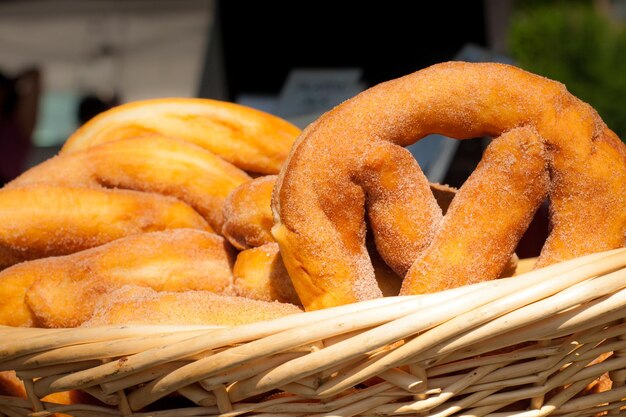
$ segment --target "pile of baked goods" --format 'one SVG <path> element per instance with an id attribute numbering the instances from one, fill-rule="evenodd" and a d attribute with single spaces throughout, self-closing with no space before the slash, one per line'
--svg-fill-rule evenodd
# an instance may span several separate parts
<path id="1" fill-rule="evenodd" d="M 202 99 L 159 99 L 122 105 L 93 119 L 71 136 L 57 156 L 29 170 L 0 190 L 0 266 L 0 290 L 5 301 L 0 311 L 0 324 L 16 326 L 75 327 L 90 319 L 94 312 L 108 307 L 98 307 L 99 301 L 121 299 L 108 294 L 126 285 L 144 286 L 160 292 L 202 291 L 191 305 L 215 304 L 213 296 L 234 297 L 233 264 L 235 252 L 221 235 L 224 205 L 230 193 L 253 178 L 250 176 L 277 173 L 299 130 L 284 120 L 259 111 L 234 104 Z M 252 320 L 301 310 L 291 306 L 262 305 L 249 308 Z M 213 307 L 202 313 L 180 315 L 202 324 L 215 312 Z M 246 315 L 230 314 L 222 324 L 245 322 Z M 144 319 L 155 319 L 155 314 L 147 313 Z M 176 297 L 166 302 L 185 303 Z"/>
<path id="2" fill-rule="evenodd" d="M 115 324 L 170 324 L 237 325 L 388 296 L 433 293 L 515 273 L 515 248 L 540 204 L 549 197 L 552 229 L 535 267 L 542 267 L 592 253 L 623 247 L 626 239 L 626 147 L 590 106 L 569 94 L 563 85 L 508 65 L 449 62 L 375 86 L 324 114 L 303 131 L 277 117 L 235 104 L 203 99 L 164 99 L 125 104 L 95 117 L 71 136 L 57 156 L 31 169 L 0 190 L 0 326 L 61 328 Z M 494 137 L 477 168 L 460 189 L 430 183 L 405 147 L 433 132 L 455 138 Z"/>

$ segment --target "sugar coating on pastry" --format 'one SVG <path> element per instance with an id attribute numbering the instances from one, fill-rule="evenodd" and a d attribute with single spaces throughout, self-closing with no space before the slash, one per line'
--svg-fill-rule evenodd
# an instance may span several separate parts
<path id="1" fill-rule="evenodd" d="M 306 309 L 319 309 L 380 296 L 365 246 L 366 215 L 372 228 L 378 250 L 388 265 L 401 275 L 420 269 L 413 264 L 432 244 L 446 223 L 420 169 L 403 148 L 432 133 L 460 139 L 488 136 L 496 138 L 512 133 L 525 146 L 522 136 L 536 137 L 544 151 L 543 162 L 550 175 L 547 187 L 550 200 L 552 228 L 537 263 L 539 267 L 591 253 L 621 247 L 626 243 L 626 146 L 603 122 L 595 110 L 570 94 L 562 84 L 506 64 L 449 62 L 435 65 L 400 78 L 379 84 L 344 102 L 320 117 L 306 128 L 295 143 L 277 180 L 272 203 L 275 224 L 271 232 L 280 246 L 283 259 Z M 498 264 L 492 268 L 473 268 L 461 279 L 458 269 L 449 283 L 458 285 L 497 277 L 512 254 L 510 238 L 519 236 L 516 229 L 513 234 L 496 233 L 505 240 L 493 243 L 489 234 L 473 244 L 478 248 L 489 247 L 510 252 L 503 255 L 492 252 L 476 258 L 486 264 Z M 537 169 L 532 155 L 528 175 L 516 176 L 529 183 L 513 183 L 502 175 L 498 177 L 492 198 L 508 197 L 527 186 L 535 195 L 522 204 L 529 213 L 515 216 L 521 228 L 532 214 L 535 200 L 542 196 L 544 169 Z M 501 232 L 509 227 L 499 221 L 508 215 L 507 209 L 485 210 L 480 214 L 481 202 L 467 201 L 476 207 L 476 217 L 465 221 L 479 229 L 486 219 L 492 219 Z M 505 173 L 512 164 L 522 171 L 526 156 L 503 154 L 489 171 Z M 461 251 L 443 251 L 469 260 L 476 255 L 465 246 Z M 431 258 L 440 265 L 446 261 L 431 254 Z"/>
<path id="2" fill-rule="evenodd" d="M 9 183 L 6 187 L 23 187 L 33 184 L 51 184 L 98 188 L 126 189 L 167 195 L 177 198 L 191 206 L 206 219 L 214 230 L 219 231 L 223 224 L 222 211 L 224 201 L 228 194 L 239 185 L 251 179 L 245 172 L 207 150 L 187 142 L 157 134 L 107 142 L 82 150 L 56 156 L 30 169 Z"/>
<path id="3" fill-rule="evenodd" d="M 233 268 L 234 289 L 237 295 L 252 299 L 268 301 L 277 301 L 300 305 L 300 301 L 282 261 L 277 243 L 271 242 L 258 247 L 252 248 L 239 252 Z"/>
<path id="4" fill-rule="evenodd" d="M 212 230 L 204 218 L 191 207 L 175 198 L 158 194 L 116 189 L 102 189 L 46 184 L 35 184 L 24 187 L 0 189 L 0 268 L 5 268 L 19 262 L 52 256 L 65 255 L 107 243 L 119 238 L 136 234 L 176 228 L 192 228 L 208 231 Z"/>
<path id="5" fill-rule="evenodd" d="M 232 191 L 226 199 L 223 210 L 224 224 L 221 232 L 236 249 L 244 250 L 275 241 L 270 232 L 274 222 L 271 207 L 271 198 L 276 178 L 276 175 L 266 175 L 242 184 Z"/>
<path id="6" fill-rule="evenodd" d="M 287 315 L 301 313 L 301 309 L 292 304 L 254 300 L 241 297 L 220 295 L 204 291 L 168 292 L 158 292 L 147 288 L 126 286 L 117 290 L 98 303 L 91 319 L 84 323 L 82 327 L 91 327 L 112 324 L 152 324 L 193 325 L 220 325 L 229 326 L 269 320 Z"/>
<path id="7" fill-rule="evenodd" d="M 3 288 L 3 280 L 17 274 L 26 288 L 21 299 L 16 294 L 13 298 L 15 304 L 26 302 L 28 309 L 32 313 L 34 324 L 45 327 L 75 327 L 92 316 L 94 306 L 99 299 L 108 297 L 108 293 L 117 288 L 129 284 L 149 287 L 161 291 L 205 290 L 219 293 L 232 294 L 232 255 L 223 238 L 212 233 L 190 229 L 177 229 L 131 236 L 88 250 L 62 257 L 52 257 L 21 264 L 2 272 L 0 276 L 0 293 Z M 0 317 L 4 310 L 0 308 Z"/>

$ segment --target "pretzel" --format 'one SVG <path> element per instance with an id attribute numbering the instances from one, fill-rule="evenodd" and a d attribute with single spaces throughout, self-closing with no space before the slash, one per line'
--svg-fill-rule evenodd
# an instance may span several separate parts
<path id="1" fill-rule="evenodd" d="M 271 198 L 276 179 L 276 175 L 267 175 L 242 184 L 233 190 L 227 197 L 223 206 L 223 213 L 224 223 L 222 229 L 222 234 L 236 249 L 245 250 L 275 241 L 270 232 L 274 222 L 271 209 Z"/>
<path id="2" fill-rule="evenodd" d="M 65 256 L 44 258 L 15 265 L 0 272 L 0 294 L 4 302 L 0 305 L 0 325 L 58 327 L 74 327 L 91 317 L 96 302 L 101 298 L 107 298 L 112 290 L 125 285 L 140 285 L 164 291 L 202 290 L 225 294 L 233 294 L 232 255 L 221 236 L 195 229 L 173 229 L 160 232 L 146 233 L 121 238 L 107 244 Z"/>
<path id="3" fill-rule="evenodd" d="M 241 251 L 237 256 L 233 269 L 234 288 L 237 295 L 246 298 L 267 301 L 277 301 L 299 305 L 300 301 L 296 293 L 290 278 L 284 266 L 277 243 L 271 242 L 262 245 Z"/>
<path id="4" fill-rule="evenodd" d="M 83 323 L 80 327 L 93 327 L 116 324 L 147 324 L 206 325 L 233 326 L 273 319 L 292 314 L 297 314 L 303 312 L 300 308 L 289 303 L 271 302 L 218 294 L 206 291 L 187 291 L 179 292 L 157 291 L 145 287 L 125 286 L 114 291 L 110 297 L 100 300 L 95 307 L 94 315 L 87 321 Z"/>
<path id="5" fill-rule="evenodd" d="M 21 261 L 68 254 L 102 244 L 123 236 L 150 231 L 184 227 L 221 231 L 223 219 L 222 208 L 226 196 L 237 186 L 252 179 L 243 169 L 273 172 L 281 165 L 299 129 L 280 118 L 240 105 L 212 100 L 194 99 L 158 99 L 126 104 L 107 111 L 86 124 L 71 136 L 59 155 L 33 168 L 0 190 L 0 270 Z M 231 159 L 240 169 L 222 158 Z"/>
<path id="6" fill-rule="evenodd" d="M 238 186 L 227 197 L 223 206 L 223 215 L 224 221 L 222 229 L 223 236 L 237 249 L 244 250 L 264 245 L 275 241 L 271 233 L 271 229 L 274 224 L 274 220 L 271 208 L 271 200 L 274 187 L 277 179 L 277 175 L 268 175 L 259 177 Z M 452 186 L 430 183 L 429 185 L 439 207 L 445 212 L 453 198 L 456 191 Z"/>
<path id="7" fill-rule="evenodd" d="M 221 233 L 237 248 L 241 249 L 234 266 L 235 287 L 240 295 L 255 299 L 284 301 L 299 304 L 293 285 L 285 280 L 289 276 L 284 266 L 278 247 L 271 234 L 273 219 L 271 211 L 271 197 L 277 176 L 269 175 L 252 180 L 237 187 L 227 198 L 224 207 L 224 226 Z M 377 285 L 384 296 L 398 295 L 400 288 L 401 278 L 385 264 L 378 253 L 374 244 L 368 238 L 367 247 L 373 266 Z M 456 192 L 451 186 L 430 183 L 429 187 L 443 213 L 446 212 Z M 510 275 L 515 272 L 517 257 L 512 256 L 501 275 Z"/>
<path id="8" fill-rule="evenodd" d="M 90 188 L 48 184 L 34 184 L 24 187 L 11 187 L 0 189 L 0 269 L 28 260 L 69 254 L 104 244 L 125 236 L 154 231 L 179 228 L 191 228 L 208 231 L 212 231 L 205 219 L 189 206 L 174 198 L 158 194 L 124 190 Z"/>
<path id="9" fill-rule="evenodd" d="M 154 133 L 158 133 L 183 140 L 207 149 L 243 170 L 265 174 L 277 173 L 286 157 L 296 137 L 299 133 L 299 129 L 281 118 L 241 105 L 216 100 L 193 98 L 168 98 L 138 101 L 121 105 L 98 115 L 85 124 L 69 137 L 60 153 L 68 153 L 113 140 L 120 140 Z"/>
<path id="10" fill-rule="evenodd" d="M 70 186 L 117 188 L 157 193 L 178 198 L 192 207 L 206 219 L 214 230 L 220 231 L 222 224 L 222 208 L 229 193 L 239 185 L 251 179 L 246 173 L 208 151 L 190 143 L 156 134 L 103 143 L 83 150 L 56 156 L 30 169 L 8 184 L 6 188 L 40 183 L 65 184 Z"/>
<path id="11" fill-rule="evenodd" d="M 590 106 L 571 95 L 561 84 L 505 64 L 449 62 L 433 66 L 410 75 L 375 86 L 331 110 L 308 127 L 297 140 L 279 176 L 272 201 L 275 224 L 272 231 L 296 289 L 306 309 L 317 309 L 380 296 L 365 245 L 366 211 L 380 254 L 395 271 L 405 276 L 401 294 L 436 291 L 481 279 L 496 278 L 514 251 L 515 245 L 546 193 L 550 197 L 552 229 L 538 260 L 539 267 L 582 255 L 623 246 L 626 226 L 626 147 Z M 474 174 L 455 198 L 444 220 L 423 174 L 408 152 L 402 148 L 433 132 L 460 139 L 489 135 L 495 138 L 478 170 L 495 176 L 480 179 Z M 464 247 L 457 251 L 444 235 L 458 239 Z M 481 207 L 488 198 L 501 203 Z M 484 186 L 490 195 L 481 194 Z M 459 217 L 463 224 L 452 221 Z"/>

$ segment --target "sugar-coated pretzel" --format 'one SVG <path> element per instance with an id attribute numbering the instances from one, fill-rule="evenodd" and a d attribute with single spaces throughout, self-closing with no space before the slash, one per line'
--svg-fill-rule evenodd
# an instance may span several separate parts
<path id="1" fill-rule="evenodd" d="M 33 184 L 25 187 L 12 187 L 0 189 L 0 270 L 23 261 L 54 256 L 66 255 L 107 243 L 125 236 L 168 229 L 189 228 L 213 231 L 205 219 L 188 205 L 174 198 L 157 194 L 126 190 L 91 188 L 49 184 Z"/>
<path id="2" fill-rule="evenodd" d="M 95 327 L 114 324 L 205 325 L 232 326 L 274 319 L 288 315 L 302 313 L 299 307 L 289 303 L 271 302 L 230 295 L 218 294 L 207 291 L 184 291 L 180 292 L 158 291 L 145 287 L 125 286 L 114 291 L 109 298 L 103 298 L 95 306 L 94 315 L 87 321 L 83 323 L 80 327 Z"/>
<path id="3" fill-rule="evenodd" d="M 271 209 L 271 198 L 277 175 L 269 175 L 259 177 L 238 186 L 226 197 L 223 207 L 223 215 L 224 223 L 221 231 L 224 237 L 237 249 L 243 250 L 264 245 L 275 241 L 270 233 L 274 222 Z"/>
<path id="4" fill-rule="evenodd" d="M 449 62 L 433 66 L 404 77 L 375 86 L 323 115 L 300 135 L 280 173 L 273 197 L 274 226 L 272 232 L 280 246 L 283 259 L 305 308 L 316 309 L 381 296 L 374 283 L 372 267 L 365 250 L 366 212 L 382 257 L 404 278 L 403 294 L 439 290 L 480 279 L 496 278 L 510 257 L 515 244 L 547 190 L 550 199 L 552 228 L 537 264 L 543 266 L 585 254 L 623 246 L 626 226 L 626 147 L 590 106 L 571 95 L 562 84 L 505 64 Z M 463 250 L 456 251 L 437 238 L 440 233 L 454 235 L 456 226 L 443 219 L 420 169 L 404 147 L 433 132 L 460 139 L 489 135 L 496 138 L 480 170 L 498 174 L 490 179 L 472 179 L 456 197 L 448 215 L 470 204 L 474 222 L 461 212 L 467 231 L 481 239 L 465 243 Z M 491 198 L 503 203 L 480 208 L 481 200 L 475 200 L 487 186 Z M 486 223 L 490 233 L 478 236 Z M 506 256 L 494 256 L 494 250 L 506 252 Z M 496 239 L 486 246 L 483 239 Z"/>
<path id="5" fill-rule="evenodd" d="M 20 326 L 71 327 L 80 324 L 91 316 L 97 300 L 108 297 L 110 291 L 125 285 L 135 285 L 148 287 L 161 291 L 202 290 L 225 294 L 232 294 L 232 255 L 221 236 L 212 233 L 194 229 L 171 229 L 159 232 L 142 233 L 117 239 L 109 243 L 68 255 L 44 258 L 17 264 L 0 272 L 0 293 L 4 302 L 0 305 L 0 325 Z"/>
<path id="6" fill-rule="evenodd" d="M 223 211 L 224 222 L 221 231 L 222 235 L 237 249 L 244 250 L 275 242 L 271 232 L 274 222 L 271 206 L 272 193 L 277 179 L 277 175 L 268 175 L 255 178 L 240 185 L 229 194 L 224 202 Z M 431 183 L 430 188 L 439 206 L 445 213 L 455 193 L 455 188 L 446 185 Z"/>
<path id="7" fill-rule="evenodd" d="M 102 143 L 83 150 L 58 155 L 30 169 L 8 184 L 7 188 L 42 183 L 88 187 L 120 188 L 161 194 L 175 197 L 191 206 L 206 219 L 214 230 L 219 231 L 222 226 L 222 211 L 225 199 L 232 190 L 251 179 L 245 172 L 220 158 L 209 151 L 187 142 L 157 134 L 152 134 L 133 138 Z"/>
<path id="8" fill-rule="evenodd" d="M 254 172 L 276 172 L 286 157 L 288 150 L 299 132 L 298 128 L 275 116 L 240 105 L 215 100 L 169 98 L 140 101 L 121 105 L 99 115 L 76 131 L 67 141 L 59 155 L 34 167 L 0 190 L 0 269 L 25 260 L 68 254 L 102 244 L 123 236 L 150 231 L 187 227 L 220 232 L 222 227 L 222 210 L 225 198 L 235 187 L 251 179 L 244 170 L 248 169 Z"/>
<path id="9" fill-rule="evenodd" d="M 249 107 L 217 100 L 194 98 L 165 98 L 139 101 L 124 104 L 102 113 L 89 121 L 70 136 L 60 152 L 67 153 L 86 148 L 105 142 L 156 133 L 180 139 L 192 143 L 209 150 L 243 170 L 265 174 L 277 173 L 287 155 L 294 140 L 300 131 L 297 127 L 278 117 Z"/>

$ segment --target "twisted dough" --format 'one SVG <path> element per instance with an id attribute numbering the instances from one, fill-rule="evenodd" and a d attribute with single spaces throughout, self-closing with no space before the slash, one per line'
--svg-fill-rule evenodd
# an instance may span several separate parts
<path id="1" fill-rule="evenodd" d="M 208 231 L 212 231 L 205 219 L 189 206 L 174 198 L 157 194 L 125 190 L 88 188 L 41 184 L 35 184 L 25 187 L 12 187 L 0 189 L 0 269 L 27 260 L 69 254 L 103 244 L 125 236 L 154 231 L 176 228 L 191 228 Z"/>
<path id="2" fill-rule="evenodd" d="M 67 140 L 61 152 L 67 153 L 90 147 L 105 142 L 158 133 L 186 141 L 207 149 L 243 170 L 265 174 L 277 173 L 288 154 L 295 138 L 300 133 L 299 129 L 281 118 L 242 105 L 214 100 L 193 98 L 168 98 L 138 101 L 121 105 L 98 115 L 81 127 Z"/>
<path id="3" fill-rule="evenodd" d="M 229 194 L 225 201 L 223 208 L 224 223 L 222 229 L 223 236 L 237 249 L 245 250 L 276 241 L 270 232 L 274 222 L 271 206 L 272 193 L 277 179 L 277 175 L 268 175 L 253 179 L 240 185 Z M 430 183 L 429 185 L 438 205 L 445 212 L 457 191 L 451 186 Z"/>
<path id="4" fill-rule="evenodd" d="M 3 296 L 3 302 L 0 306 L 0 324 L 15 326 L 74 327 L 91 317 L 96 302 L 101 298 L 108 298 L 111 291 L 124 285 L 139 285 L 162 291 L 204 290 L 218 293 L 233 294 L 232 255 L 221 236 L 195 229 L 173 229 L 160 232 L 146 233 L 121 238 L 107 244 L 65 256 L 44 258 L 15 265 L 0 272 L 0 292 Z"/>
<path id="5" fill-rule="evenodd" d="M 188 204 L 205 217 L 214 230 L 221 230 L 223 220 L 222 211 L 224 201 L 231 191 L 241 184 L 251 179 L 246 173 L 208 151 L 190 143 L 156 134 L 103 143 L 83 150 L 59 155 L 32 168 L 8 184 L 7 187 L 24 186 L 43 183 L 63 184 L 85 187 L 99 187 L 118 188 L 157 193 L 175 197 Z"/>
<path id="6" fill-rule="evenodd" d="M 300 301 L 296 293 L 290 278 L 285 268 L 280 255 L 278 244 L 273 241 L 260 246 L 241 251 L 237 256 L 233 269 L 234 288 L 237 295 L 243 297 L 257 300 L 270 301 L 276 301 L 300 305 Z"/>
<path id="7" fill-rule="evenodd" d="M 284 266 L 278 247 L 271 234 L 273 223 L 271 208 L 271 197 L 277 176 L 267 175 L 245 183 L 236 188 L 228 197 L 224 206 L 224 225 L 222 232 L 231 244 L 242 251 L 238 255 L 234 267 L 235 287 L 239 295 L 254 299 L 282 301 L 301 304 L 287 271 Z M 376 252 L 374 245 L 368 243 L 368 250 L 372 259 L 377 285 L 385 296 L 398 295 L 401 278 L 388 267 Z M 437 202 L 446 208 L 454 193 L 454 188 L 431 183 L 431 188 L 436 196 Z"/>
<path id="8" fill-rule="evenodd" d="M 365 245 L 366 208 L 380 254 L 400 274 L 408 273 L 401 293 L 408 294 L 422 291 L 421 277 L 428 276 L 428 291 L 445 289 L 450 285 L 462 285 L 477 272 L 490 271 L 482 279 L 495 278 L 510 257 L 516 241 L 548 188 L 550 193 L 552 229 L 538 261 L 539 266 L 624 245 L 626 222 L 626 148 L 591 107 L 569 94 L 564 85 L 503 64 L 454 62 L 436 65 L 413 74 L 375 86 L 322 116 L 301 134 L 279 176 L 273 198 L 275 225 L 272 230 L 299 296 L 308 310 L 379 297 Z M 487 180 L 471 181 L 454 201 L 460 218 L 465 210 L 471 211 L 477 223 L 468 222 L 466 229 L 479 236 L 483 225 L 489 223 L 489 246 L 482 250 L 486 240 L 474 241 L 457 253 L 435 237 L 441 228 L 442 217 L 423 174 L 408 152 L 401 148 L 433 132 L 460 139 L 486 135 L 497 136 L 491 162 L 483 164 L 483 171 L 498 173 L 499 182 L 511 175 L 516 179 L 494 184 Z M 475 198 L 486 185 L 499 205 L 482 208 Z M 426 259 L 411 267 L 417 258 L 438 259 L 433 267 Z M 511 155 L 495 155 L 499 148 L 514 151 Z M 462 276 L 454 275 L 462 263 L 466 265 Z M 453 234 L 454 227 L 448 225 L 446 234 Z M 493 248 L 507 256 L 494 256 Z M 462 210 L 466 204 L 478 207 Z M 453 260 L 447 270 L 446 261 Z"/>
<path id="9" fill-rule="evenodd" d="M 495 139 L 487 148 L 480 163 L 455 196 L 436 234 L 430 244 L 418 257 L 403 280 L 401 294 L 436 292 L 443 288 L 450 288 L 500 276 L 522 235 L 529 225 L 535 211 L 545 198 L 549 182 L 543 147 L 538 137 L 526 128 L 516 128 Z"/>
<path id="10" fill-rule="evenodd" d="M 21 261 L 49 256 L 64 255 L 102 244 L 123 236 L 150 231 L 184 227 L 221 231 L 223 202 L 232 189 L 251 178 L 242 170 L 221 158 L 230 158 L 244 168 L 263 172 L 277 171 L 299 130 L 284 120 L 243 106 L 212 100 L 190 99 L 158 99 L 122 105 L 100 115 L 77 131 L 67 142 L 60 155 L 33 168 L 0 190 L 0 269 Z M 206 149 L 214 149 L 218 156 Z"/>
<path id="11" fill-rule="evenodd" d="M 81 327 L 94 327 L 115 324 L 157 324 L 164 325 L 168 324 L 185 325 L 229 325 L 233 326 L 273 319 L 287 315 L 301 313 L 301 309 L 293 304 L 255 300 L 240 297 L 216 294 L 208 291 L 160 292 L 144 287 L 126 286 L 114 291 L 109 298 L 100 300 L 91 319 L 83 323 Z"/>
<path id="12" fill-rule="evenodd" d="M 222 230 L 223 234 L 233 246 L 244 250 L 238 254 L 234 269 L 235 285 L 238 294 L 253 299 L 284 301 L 299 304 L 299 300 L 291 282 L 282 260 L 278 247 L 271 234 L 273 219 L 271 211 L 271 197 L 277 176 L 269 175 L 245 183 L 236 188 L 228 197 L 224 206 L 224 226 Z M 372 242 L 368 238 L 367 249 L 373 265 L 377 285 L 384 296 L 399 295 L 401 278 L 389 268 L 381 258 Z M 448 186 L 437 184 L 430 184 L 430 189 L 444 214 L 454 197 L 456 190 Z M 512 274 L 515 270 L 515 255 L 507 265 L 502 274 Z"/>
<path id="13" fill-rule="evenodd" d="M 224 223 L 222 229 L 222 233 L 232 245 L 238 249 L 243 250 L 274 242 L 271 232 L 271 228 L 274 222 L 271 209 L 271 198 L 276 179 L 276 175 L 269 175 L 260 177 L 240 185 L 227 196 L 223 208 Z"/>

